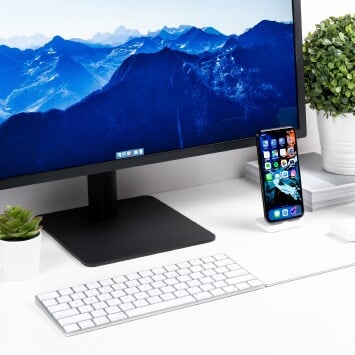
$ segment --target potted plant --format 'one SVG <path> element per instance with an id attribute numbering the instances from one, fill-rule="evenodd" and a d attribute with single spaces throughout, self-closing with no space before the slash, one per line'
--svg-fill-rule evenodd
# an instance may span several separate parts
<path id="1" fill-rule="evenodd" d="M 306 37 L 303 48 L 306 102 L 310 104 L 311 108 L 317 110 L 319 132 L 323 164 L 324 169 L 330 172 L 347 175 L 355 175 L 355 15 L 346 15 L 339 17 L 331 17 L 317 25 L 315 30 Z"/>
<path id="2" fill-rule="evenodd" d="M 3 214 L 0 215 L 0 252 L 4 277 L 7 280 L 17 280 L 30 278 L 35 276 L 38 272 L 39 268 L 41 233 L 41 228 L 40 224 L 42 217 L 34 217 L 31 211 L 19 206 L 7 206 Z"/>

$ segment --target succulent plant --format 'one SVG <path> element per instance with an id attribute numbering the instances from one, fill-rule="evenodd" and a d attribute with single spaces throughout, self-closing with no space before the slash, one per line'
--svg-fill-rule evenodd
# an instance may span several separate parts
<path id="1" fill-rule="evenodd" d="M 31 239 L 39 235 L 41 227 L 40 222 L 42 221 L 42 217 L 34 217 L 31 211 L 20 206 L 7 206 L 3 214 L 0 215 L 0 239 L 7 241 L 21 241 Z"/>
<path id="2" fill-rule="evenodd" d="M 316 26 L 316 30 L 308 35 L 304 42 L 303 51 L 305 78 L 305 84 L 306 100 L 312 108 L 318 111 L 324 111 L 327 116 L 338 116 L 342 114 L 351 113 L 355 116 L 355 15 L 349 15 L 328 18 Z"/>

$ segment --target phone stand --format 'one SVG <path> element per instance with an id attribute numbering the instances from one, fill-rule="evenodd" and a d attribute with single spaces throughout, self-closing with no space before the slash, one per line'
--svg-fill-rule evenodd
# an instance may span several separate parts
<path id="1" fill-rule="evenodd" d="M 303 218 L 296 218 L 294 219 L 277 222 L 271 223 L 267 221 L 264 217 L 261 217 L 256 219 L 256 226 L 263 231 L 270 233 L 273 233 L 290 229 L 301 227 L 303 226 Z"/>

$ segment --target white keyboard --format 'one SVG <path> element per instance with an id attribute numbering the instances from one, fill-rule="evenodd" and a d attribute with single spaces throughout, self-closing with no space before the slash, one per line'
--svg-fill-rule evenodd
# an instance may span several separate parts
<path id="1" fill-rule="evenodd" d="M 214 255 L 215 256 L 204 257 L 166 266 L 92 282 L 37 295 L 35 301 L 61 329 L 65 334 L 69 336 L 137 319 L 164 312 L 255 290 L 265 287 L 263 283 L 239 265 L 233 260 L 224 254 Z"/>

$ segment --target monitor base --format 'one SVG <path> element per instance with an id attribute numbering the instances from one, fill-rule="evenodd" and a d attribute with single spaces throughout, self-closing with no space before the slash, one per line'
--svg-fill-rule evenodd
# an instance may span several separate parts
<path id="1" fill-rule="evenodd" d="M 213 241 L 216 237 L 210 232 L 152 196 L 143 196 L 124 200 L 117 201 L 117 215 L 103 220 L 93 218 L 87 207 L 80 208 L 47 214 L 43 216 L 43 227 L 56 241 L 66 249 L 83 264 L 87 266 L 98 266 L 134 258 L 196 245 Z"/>

